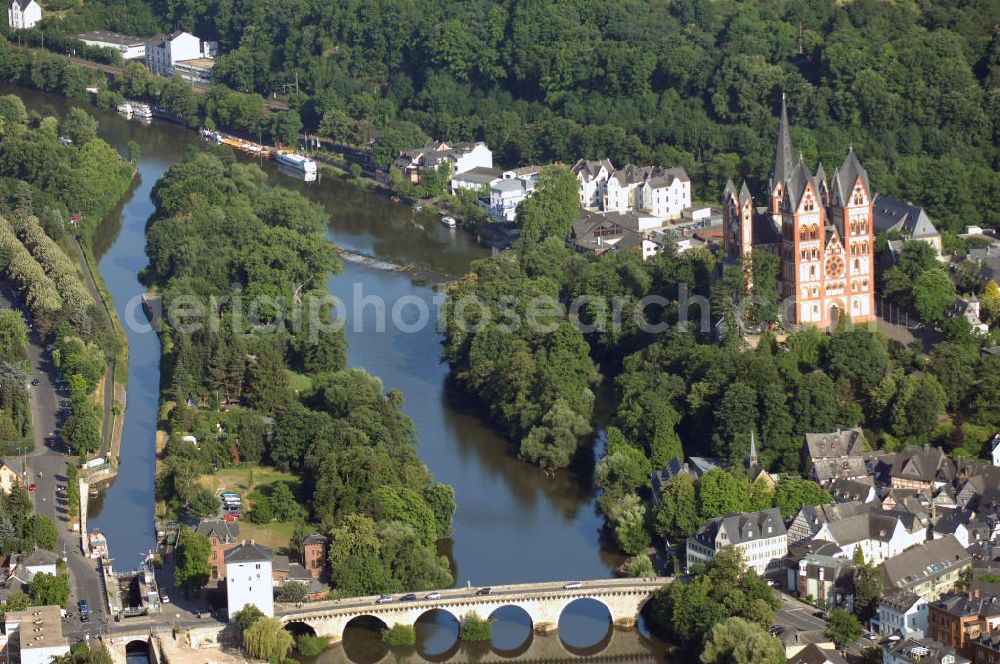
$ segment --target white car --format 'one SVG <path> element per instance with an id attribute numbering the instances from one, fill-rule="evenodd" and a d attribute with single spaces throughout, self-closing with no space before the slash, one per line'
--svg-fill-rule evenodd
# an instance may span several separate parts
<path id="1" fill-rule="evenodd" d="M 425 596 L 425 599 L 430 600 L 436 600 L 441 598 L 442 596 L 440 592 L 435 591 L 430 593 Z"/>
<path id="2" fill-rule="evenodd" d="M 169 598 L 166 592 L 162 590 L 160 592 L 160 596 L 161 602 L 165 604 L 170 602 Z"/>
<path id="3" fill-rule="evenodd" d="M 578 581 L 574 581 L 563 584 L 563 589 L 580 589 L 582 586 L 582 582 Z"/>

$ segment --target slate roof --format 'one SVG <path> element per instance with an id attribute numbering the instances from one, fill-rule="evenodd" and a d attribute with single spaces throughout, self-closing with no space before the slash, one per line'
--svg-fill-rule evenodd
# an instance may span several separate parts
<path id="1" fill-rule="evenodd" d="M 944 596 L 932 604 L 935 608 L 956 617 L 969 617 L 976 616 L 984 618 L 1000 616 L 1000 596 L 987 594 L 976 596 L 972 593 L 962 592 Z"/>
<path id="2" fill-rule="evenodd" d="M 30 4 L 31 4 L 32 0 L 14 0 L 10 3 L 10 7 L 11 6 L 17 5 L 22 12 L 26 10 Z"/>
<path id="3" fill-rule="evenodd" d="M 804 161 L 800 158 L 794 169 L 786 182 L 786 193 L 789 206 L 793 210 L 797 209 L 807 187 L 811 182 L 813 178 L 809 170 Z"/>
<path id="4" fill-rule="evenodd" d="M 571 171 L 576 175 L 583 175 L 585 180 L 590 181 L 598 176 L 602 166 L 604 167 L 609 175 L 615 171 L 611 161 L 609 159 L 597 160 L 587 160 L 581 159 L 576 162 Z"/>
<path id="5" fill-rule="evenodd" d="M 600 213 L 583 211 L 581 217 L 573 223 L 572 230 L 573 239 L 578 249 L 599 252 L 641 246 L 644 238 L 639 229 L 639 216 L 631 212 L 610 212 Z"/>
<path id="6" fill-rule="evenodd" d="M 900 613 L 904 613 L 911 609 L 917 603 L 923 601 L 921 597 L 907 590 L 898 588 L 887 591 L 880 601 L 880 605 L 884 605 L 890 609 Z"/>
<path id="7" fill-rule="evenodd" d="M 653 166 L 638 166 L 630 163 L 620 169 L 615 170 L 612 174 L 611 177 L 618 181 L 621 186 L 625 186 L 642 183 L 649 176 L 653 169 Z"/>
<path id="8" fill-rule="evenodd" d="M 869 496 L 873 494 L 874 490 L 873 483 L 873 478 L 867 476 L 861 479 L 836 479 L 827 489 L 837 502 L 867 502 Z"/>
<path id="9" fill-rule="evenodd" d="M 308 545 L 319 544 L 326 545 L 330 539 L 328 537 L 319 533 L 313 533 L 305 537 L 303 541 L 303 545 Z"/>
<path id="10" fill-rule="evenodd" d="M 810 643 L 798 653 L 787 660 L 787 664 L 848 664 L 846 660 L 834 650 L 826 650 L 822 649 L 814 643 Z"/>
<path id="11" fill-rule="evenodd" d="M 726 460 L 717 458 L 707 457 L 689 457 L 688 459 L 691 469 L 698 478 L 712 470 L 729 468 L 730 464 Z"/>
<path id="12" fill-rule="evenodd" d="M 739 201 L 741 205 L 747 201 L 752 201 L 752 196 L 745 180 L 744 180 L 739 191 Z"/>
<path id="13" fill-rule="evenodd" d="M 831 193 L 831 201 L 832 205 L 848 206 L 856 180 L 860 178 L 865 190 L 870 195 L 871 189 L 866 171 L 851 148 L 840 168 L 835 171 L 833 178 L 833 189 Z"/>
<path id="14" fill-rule="evenodd" d="M 864 447 L 863 432 L 861 426 L 828 433 L 805 433 L 805 447 L 808 457 L 812 460 L 823 458 L 832 458 L 863 453 Z"/>
<path id="15" fill-rule="evenodd" d="M 678 166 L 676 167 L 664 168 L 654 167 L 646 181 L 651 188 L 665 188 L 671 186 L 676 179 L 682 182 L 690 182 L 690 178 L 683 167 Z"/>
<path id="16" fill-rule="evenodd" d="M 875 231 L 879 233 L 894 231 L 905 237 L 915 239 L 939 237 L 940 233 L 934 226 L 924 209 L 878 193 L 873 202 L 873 221 Z"/>
<path id="17" fill-rule="evenodd" d="M 711 520 L 700 528 L 693 537 L 706 546 L 714 547 L 717 535 L 721 531 L 725 532 L 729 544 L 739 544 L 756 540 L 778 537 L 787 533 L 785 526 L 777 507 L 762 511 L 749 513 L 731 514 Z"/>
<path id="18" fill-rule="evenodd" d="M 27 567 L 32 567 L 46 565 L 56 565 L 58 558 L 56 553 L 39 548 L 35 548 L 32 552 L 18 559 L 18 563 Z"/>
<path id="19" fill-rule="evenodd" d="M 238 563 L 269 562 L 274 558 L 271 549 L 255 543 L 251 541 L 245 541 L 241 544 L 225 553 L 225 564 Z"/>
<path id="20" fill-rule="evenodd" d="M 920 546 L 913 547 L 883 562 L 881 566 L 887 587 L 900 588 L 911 588 L 930 579 L 950 572 L 971 562 L 971 556 L 961 545 L 953 535 L 948 535 L 942 538 L 927 542 Z"/>
<path id="21" fill-rule="evenodd" d="M 216 518 L 204 519 L 196 527 L 196 532 L 209 538 L 215 538 L 224 544 L 237 543 L 239 534 L 239 524 L 235 522 L 231 522 Z"/>
<path id="22" fill-rule="evenodd" d="M 849 456 L 851 457 L 818 459 L 813 464 L 811 472 L 817 482 L 825 482 L 841 478 L 849 478 L 854 479 L 869 476 L 869 471 L 865 458 L 861 456 Z"/>
<path id="23" fill-rule="evenodd" d="M 892 477 L 923 482 L 932 482 L 937 481 L 950 482 L 956 478 L 956 465 L 947 457 L 941 448 L 926 446 L 922 447 L 908 446 L 904 450 L 896 455 L 892 469 Z"/>
<path id="24" fill-rule="evenodd" d="M 900 516 L 894 513 L 878 511 L 870 511 L 827 523 L 827 528 L 837 544 L 842 548 L 868 539 L 884 541 L 890 541 Z"/>
<path id="25" fill-rule="evenodd" d="M 776 184 L 783 183 L 791 176 L 794 165 L 792 143 L 785 96 L 783 93 L 778 130 L 769 185 L 769 193 L 774 191 Z"/>

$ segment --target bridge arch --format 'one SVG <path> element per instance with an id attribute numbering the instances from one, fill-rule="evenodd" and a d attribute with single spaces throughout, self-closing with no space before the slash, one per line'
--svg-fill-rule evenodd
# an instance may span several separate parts
<path id="1" fill-rule="evenodd" d="M 513 604 L 508 604 L 496 608 L 490 613 L 488 618 L 493 624 L 493 635 L 492 642 L 493 650 L 498 656 L 509 659 L 516 659 L 521 657 L 531 648 L 534 638 L 534 622 L 531 616 L 523 607 Z"/>
<path id="2" fill-rule="evenodd" d="M 583 595 L 573 598 L 564 604 L 559 614 L 558 625 L 558 636 L 564 648 L 573 655 L 582 656 L 593 656 L 599 654 L 610 644 L 614 630 L 613 614 L 607 603 L 601 599 Z"/>
<path id="3" fill-rule="evenodd" d="M 313 636 L 317 636 L 316 629 L 306 621 L 302 620 L 291 620 L 284 623 L 284 629 L 296 636 L 304 635 Z"/>
<path id="4" fill-rule="evenodd" d="M 433 607 L 422 611 L 413 623 L 416 637 L 416 650 L 422 659 L 431 662 L 444 662 L 450 660 L 461 648 L 462 643 L 460 639 L 460 620 L 453 611 L 446 608 Z"/>
<path id="5" fill-rule="evenodd" d="M 125 644 L 124 650 L 126 658 L 131 657 L 144 657 L 149 661 L 153 661 L 151 657 L 152 649 L 148 637 L 144 638 L 130 638 Z"/>
<path id="6" fill-rule="evenodd" d="M 383 619 L 369 613 L 364 613 L 353 617 L 344 625 L 342 645 L 344 653 L 348 660 L 355 664 L 375 664 L 384 660 L 390 652 L 389 646 L 381 640 L 381 631 L 389 627 Z"/>

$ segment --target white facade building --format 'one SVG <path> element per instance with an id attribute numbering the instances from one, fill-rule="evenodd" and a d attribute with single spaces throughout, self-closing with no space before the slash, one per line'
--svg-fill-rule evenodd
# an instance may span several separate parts
<path id="1" fill-rule="evenodd" d="M 253 604 L 267 616 L 274 616 L 272 566 L 273 556 L 271 550 L 251 541 L 245 542 L 225 553 L 227 599 L 228 615 L 230 620 L 247 605 Z"/>
<path id="2" fill-rule="evenodd" d="M 22 664 L 50 664 L 53 658 L 68 654 L 70 650 L 68 640 L 63 636 L 60 606 L 50 605 L 48 606 L 30 607 L 24 611 L 8 612 L 5 617 L 5 635 L 7 642 L 4 654 L 7 662 L 14 662 L 18 661 Z"/>
<path id="3" fill-rule="evenodd" d="M 218 43 L 213 41 L 205 41 L 187 32 L 177 31 L 165 37 L 154 39 L 146 44 L 146 63 L 150 70 L 168 78 L 177 75 L 194 83 L 205 83 L 206 79 L 210 81 L 213 61 L 218 51 Z"/>
<path id="4" fill-rule="evenodd" d="M 688 176 L 682 166 L 668 169 L 664 169 L 646 179 L 638 191 L 639 196 L 638 207 L 662 221 L 675 220 L 681 218 L 684 209 L 691 206 L 691 184 Z"/>
<path id="5" fill-rule="evenodd" d="M 518 205 L 534 192 L 537 176 L 506 177 L 493 181 L 490 186 L 490 200 L 488 213 L 494 220 L 499 221 L 514 222 Z"/>
<path id="6" fill-rule="evenodd" d="M 603 160 L 579 160 L 574 166 L 572 171 L 576 176 L 580 184 L 580 207 L 586 210 L 602 210 L 607 193 L 607 181 L 615 169 L 609 159 Z"/>
<path id="7" fill-rule="evenodd" d="M 853 559 L 856 550 L 860 549 L 866 563 L 872 565 L 878 565 L 911 547 L 926 542 L 927 538 L 926 530 L 913 515 L 901 514 L 897 515 L 878 511 L 871 511 L 823 524 L 812 539 L 833 542 L 840 550 L 842 557 Z"/>
<path id="8" fill-rule="evenodd" d="M 992 440 L 990 444 L 991 446 L 991 450 L 992 466 L 1000 466 L 1000 433 L 998 433 Z"/>
<path id="9" fill-rule="evenodd" d="M 923 598 L 911 592 L 903 590 L 890 590 L 880 601 L 877 619 L 878 623 L 877 628 L 879 633 L 886 636 L 896 633 L 904 638 L 921 638 L 926 635 L 928 624 L 928 604 Z"/>
<path id="10" fill-rule="evenodd" d="M 8 22 L 11 30 L 28 29 L 33 27 L 42 19 L 42 10 L 40 5 L 34 0 L 12 0 L 8 7 Z"/>
<path id="11" fill-rule="evenodd" d="M 731 515 L 711 520 L 699 529 L 696 534 L 687 540 L 687 565 L 711 562 L 719 550 L 730 544 L 742 552 L 744 563 L 762 576 L 773 576 L 783 571 L 783 560 L 788 553 L 786 529 L 778 508 L 757 512 Z"/>
<path id="12" fill-rule="evenodd" d="M 114 49 L 119 52 L 124 60 L 144 59 L 146 52 L 146 42 L 142 38 L 102 31 L 94 31 L 75 35 L 78 39 L 91 46 Z"/>

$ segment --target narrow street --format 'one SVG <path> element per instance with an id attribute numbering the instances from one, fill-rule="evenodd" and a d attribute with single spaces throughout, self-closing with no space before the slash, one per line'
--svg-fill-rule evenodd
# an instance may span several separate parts
<path id="1" fill-rule="evenodd" d="M 100 581 L 96 563 L 82 554 L 79 533 L 69 530 L 65 495 L 56 493 L 56 485 L 66 485 L 66 469 L 68 460 L 60 438 L 51 436 L 60 424 L 59 407 L 60 396 L 56 388 L 57 373 L 36 332 L 30 330 L 28 354 L 32 370 L 28 381 L 37 379 L 39 384 L 28 388 L 29 392 L 35 447 L 33 452 L 27 456 L 25 484 L 37 484 L 37 489 L 32 495 L 37 513 L 47 516 L 52 520 L 59 538 L 56 550 L 57 554 L 65 557 L 70 574 L 70 610 L 75 611 L 77 600 L 85 599 L 91 611 L 91 623 L 82 625 L 94 629 L 106 619 Z M 0 291 L 0 305 L 13 309 L 16 295 L 5 283 Z M 81 627 L 76 616 L 66 627 L 68 631 Z M 18 471 L 22 471 L 21 460 L 8 459 Z"/>

